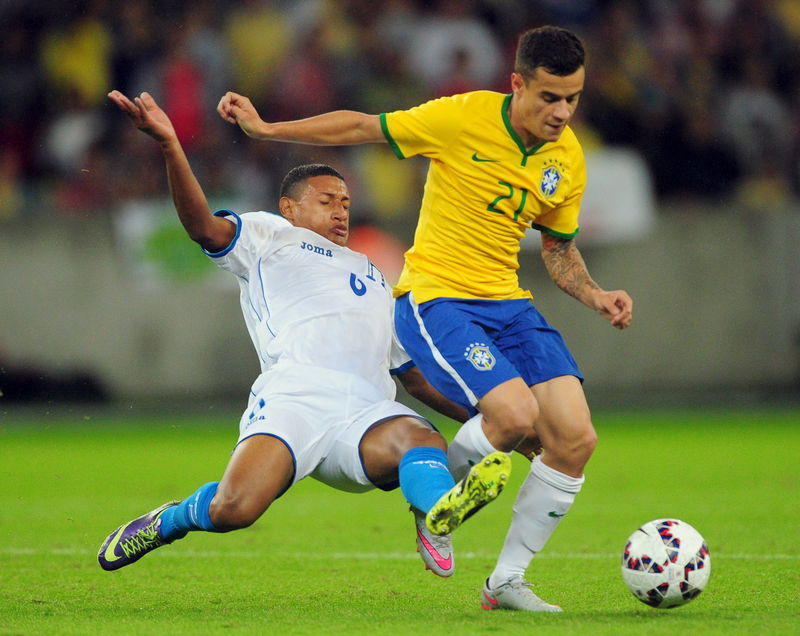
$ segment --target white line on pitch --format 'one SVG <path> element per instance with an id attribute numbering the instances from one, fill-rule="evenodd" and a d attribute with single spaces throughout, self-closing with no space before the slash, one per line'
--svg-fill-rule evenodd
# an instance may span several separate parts
<path id="1" fill-rule="evenodd" d="M 268 556 L 272 557 L 309 559 L 319 557 L 321 553 L 301 553 L 295 552 L 283 554 L 274 550 L 231 551 L 215 550 L 201 550 L 182 549 L 160 552 L 159 558 L 166 557 L 184 558 L 189 557 L 222 558 L 250 558 Z M 51 548 L 47 549 L 19 547 L 0 547 L 0 555 L 17 556 L 85 556 L 97 554 L 94 550 L 79 548 Z M 337 552 L 326 554 L 326 558 L 342 560 L 391 560 L 418 559 L 419 557 L 414 551 L 407 552 Z M 800 554 L 752 554 L 718 553 L 712 551 L 712 558 L 730 560 L 800 560 Z M 610 553 L 570 553 L 544 552 L 537 555 L 536 559 L 549 558 L 578 560 L 582 559 L 595 560 L 618 559 L 621 555 Z M 496 553 L 456 552 L 459 559 L 496 558 Z"/>

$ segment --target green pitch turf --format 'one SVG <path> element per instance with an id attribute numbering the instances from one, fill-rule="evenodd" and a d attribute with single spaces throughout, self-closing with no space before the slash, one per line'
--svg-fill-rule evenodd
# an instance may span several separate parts
<path id="1" fill-rule="evenodd" d="M 480 589 L 502 544 L 516 490 L 526 471 L 526 462 L 517 456 L 508 490 L 455 534 L 457 574 L 447 581 L 426 573 L 415 551 L 412 517 L 399 492 L 356 495 L 337 492 L 310 480 L 298 484 L 251 528 L 226 535 L 195 533 L 123 570 L 109 574 L 98 567 L 95 554 L 104 537 L 119 524 L 220 477 L 235 437 L 237 414 L 214 412 L 188 417 L 57 416 L 57 408 L 44 418 L 0 414 L 0 634 L 412 634 L 419 636 L 442 634 L 800 634 L 800 554 L 799 411 L 791 410 L 595 412 L 600 443 L 588 469 L 586 485 L 569 515 L 528 573 L 541 596 L 566 608 L 559 616 L 480 610 Z M 671 516 L 688 521 L 704 534 L 712 554 L 713 570 L 708 589 L 690 605 L 670 610 L 653 610 L 632 597 L 622 583 L 618 558 L 628 535 L 644 521 Z"/>

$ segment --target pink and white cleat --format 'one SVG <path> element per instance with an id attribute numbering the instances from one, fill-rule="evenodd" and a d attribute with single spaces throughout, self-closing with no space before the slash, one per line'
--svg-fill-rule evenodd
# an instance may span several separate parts
<path id="1" fill-rule="evenodd" d="M 427 527 L 425 514 L 415 508 L 411 508 L 415 517 L 417 549 L 427 569 L 441 577 L 451 577 L 454 572 L 454 560 L 452 548 L 451 535 L 434 535 Z"/>

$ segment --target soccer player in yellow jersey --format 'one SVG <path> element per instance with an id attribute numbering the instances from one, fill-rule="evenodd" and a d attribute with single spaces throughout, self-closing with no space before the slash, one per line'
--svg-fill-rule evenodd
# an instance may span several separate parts
<path id="1" fill-rule="evenodd" d="M 489 610 L 562 611 L 534 594 L 523 576 L 535 554 L 540 551 L 570 508 L 584 481 L 584 468 L 598 440 L 582 388 L 582 377 L 559 332 L 550 326 L 533 305 L 531 293 L 520 288 L 517 277 L 519 244 L 527 227 L 541 231 L 542 257 L 550 276 L 558 286 L 622 330 L 632 322 L 632 300 L 624 290 L 604 291 L 590 276 L 574 240 L 579 230 L 579 207 L 585 184 L 585 164 L 581 148 L 569 124 L 585 85 L 584 50 L 579 38 L 567 30 L 548 26 L 526 31 L 520 36 L 508 96 L 485 90 L 437 99 L 408 110 L 376 115 L 341 110 L 293 122 L 264 123 L 246 97 L 228 92 L 217 107 L 221 116 L 256 139 L 326 145 L 388 143 L 399 158 L 420 154 L 431 159 L 413 247 L 407 252 L 405 266 L 396 290 L 395 328 L 402 343 L 431 384 L 474 416 L 460 428 L 447 453 L 455 475 L 493 450 L 529 452 L 537 435 L 542 447 L 518 493 L 509 530 L 495 569 L 484 583 L 481 606 Z"/>

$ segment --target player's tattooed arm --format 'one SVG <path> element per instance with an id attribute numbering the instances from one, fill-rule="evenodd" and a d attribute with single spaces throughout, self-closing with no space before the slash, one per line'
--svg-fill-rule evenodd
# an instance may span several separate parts
<path id="1" fill-rule="evenodd" d="M 587 295 L 593 290 L 600 290 L 599 286 L 590 276 L 584 261 L 573 240 L 566 240 L 542 232 L 542 257 L 549 275 L 559 288 L 587 305 Z"/>
<path id="2" fill-rule="evenodd" d="M 596 311 L 618 329 L 623 329 L 631 325 L 633 301 L 624 290 L 605 291 L 591 278 L 584 261 L 573 240 L 557 238 L 542 231 L 542 257 L 549 275 L 558 287 L 587 306 Z"/>

